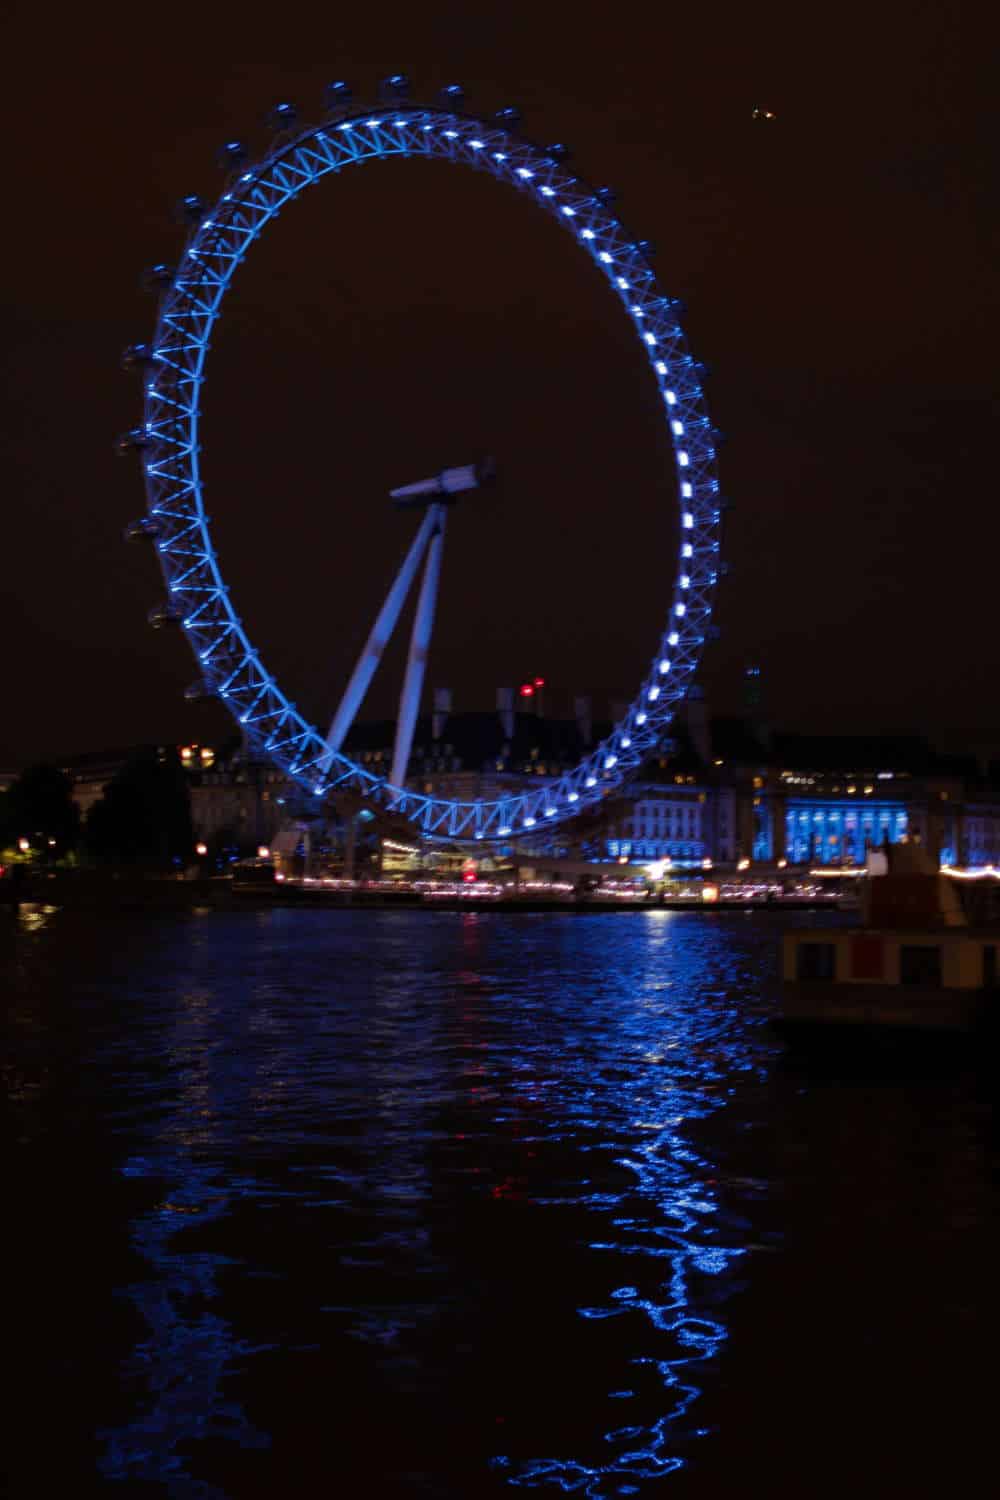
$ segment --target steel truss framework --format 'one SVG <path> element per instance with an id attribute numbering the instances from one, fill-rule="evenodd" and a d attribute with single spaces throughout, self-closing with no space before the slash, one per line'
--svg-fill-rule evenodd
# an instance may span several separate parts
<path id="1" fill-rule="evenodd" d="M 688 351 L 674 302 L 658 289 L 648 262 L 648 245 L 634 240 L 608 205 L 608 198 L 562 170 L 557 156 L 495 125 L 452 112 L 405 105 L 327 117 L 324 122 L 278 138 L 266 159 L 233 175 L 216 207 L 197 215 L 178 268 L 165 275 L 154 342 L 136 361 L 144 365 L 145 423 L 124 440 L 143 453 L 148 519 L 138 524 L 154 541 L 170 597 L 153 616 L 180 622 L 200 665 L 206 693 L 220 697 L 246 732 L 252 745 L 316 799 L 344 787 L 408 817 L 428 839 L 493 840 L 557 824 L 596 803 L 626 779 L 657 744 L 690 685 L 708 630 L 719 563 L 720 506 L 712 432 L 695 363 Z M 542 787 L 519 790 L 492 800 L 455 802 L 395 786 L 339 751 L 331 755 L 322 732 L 302 718 L 262 662 L 231 601 L 210 535 L 199 466 L 200 393 L 213 326 L 236 268 L 278 212 L 311 184 L 358 163 L 394 156 L 437 158 L 488 172 L 554 216 L 602 274 L 630 320 L 651 367 L 672 444 L 680 502 L 680 553 L 665 632 L 636 697 L 609 737 L 571 771 Z"/>

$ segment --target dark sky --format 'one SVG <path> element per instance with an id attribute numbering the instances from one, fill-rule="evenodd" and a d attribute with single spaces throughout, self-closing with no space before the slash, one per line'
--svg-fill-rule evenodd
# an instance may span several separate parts
<path id="1" fill-rule="evenodd" d="M 701 7 L 696 17 L 600 5 L 453 5 L 333 22 L 326 63 L 212 63 L 119 27 L 117 39 L 7 72 L 6 202 L 17 210 L 5 233 L 2 610 L 5 668 L 0 763 L 143 740 L 217 739 L 229 721 L 181 699 L 196 670 L 185 644 L 144 624 L 163 592 L 153 555 L 120 544 L 121 527 L 144 510 L 139 466 L 113 458 L 112 438 L 140 418 L 138 382 L 117 369 L 121 348 L 152 333 L 155 303 L 137 289 L 141 267 L 179 251 L 171 204 L 185 192 L 220 193 L 215 149 L 237 135 L 264 149 L 266 108 L 287 96 L 318 117 L 324 82 L 346 76 L 363 97 L 384 73 L 404 68 L 422 99 L 456 78 L 483 113 L 517 102 L 529 139 L 568 141 L 580 176 L 617 185 L 626 222 L 655 243 L 662 289 L 683 299 L 693 352 L 709 366 L 709 410 L 724 434 L 722 485 L 732 502 L 719 640 L 701 674 L 713 707 L 738 708 L 742 664 L 762 662 L 771 721 L 793 730 L 924 731 L 946 746 L 1000 746 L 997 505 L 995 472 L 998 220 L 991 40 L 961 6 L 917 3 L 903 8 Z M 592 267 L 546 216 L 484 176 L 434 163 L 376 163 L 327 181 L 287 209 L 238 274 L 213 343 L 204 398 L 204 475 L 223 565 L 243 619 L 292 698 L 322 719 L 329 715 L 414 523 L 388 510 L 387 488 L 490 452 L 500 461 L 502 484 L 452 515 L 429 685 L 451 685 L 458 707 L 489 707 L 496 685 L 543 673 L 554 711 L 589 690 L 598 709 L 633 694 L 662 627 L 673 577 L 674 503 L 654 387 L 632 332 Z M 390 658 L 370 709 L 389 711 L 399 663 Z M 250 45 L 253 15 L 244 11 L 231 42 Z M 754 105 L 776 111 L 773 125 L 751 120 Z"/>

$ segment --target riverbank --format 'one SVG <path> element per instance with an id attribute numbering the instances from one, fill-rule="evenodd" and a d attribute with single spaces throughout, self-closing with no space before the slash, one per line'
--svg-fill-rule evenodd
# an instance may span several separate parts
<path id="1" fill-rule="evenodd" d="M 273 908 L 397 908 L 460 911 L 479 910 L 585 912 L 615 912 L 657 909 L 688 910 L 786 910 L 836 908 L 837 900 L 829 894 L 752 897 L 726 897 L 721 891 L 710 903 L 697 896 L 630 894 L 619 892 L 545 895 L 544 891 L 509 888 L 479 892 L 473 885 L 457 893 L 454 888 L 395 889 L 385 883 L 347 889 L 316 883 L 281 882 L 244 885 L 225 878 L 189 879 L 137 875 L 130 872 L 76 871 L 33 874 L 19 884 L 15 901 L 94 911 L 180 911 L 204 908 L 223 910 L 255 910 Z M 11 905 L 16 893 L 10 881 L 0 881 L 0 908 Z"/>

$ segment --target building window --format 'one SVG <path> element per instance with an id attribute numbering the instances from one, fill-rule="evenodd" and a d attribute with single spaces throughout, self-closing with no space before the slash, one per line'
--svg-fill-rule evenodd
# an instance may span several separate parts
<path id="1" fill-rule="evenodd" d="M 832 981 L 835 976 L 835 947 L 834 943 L 804 942 L 797 946 L 797 979 L 801 981 Z"/>
<path id="2" fill-rule="evenodd" d="M 941 987 L 941 947 L 936 945 L 904 945 L 900 946 L 900 983 L 904 985 Z"/>

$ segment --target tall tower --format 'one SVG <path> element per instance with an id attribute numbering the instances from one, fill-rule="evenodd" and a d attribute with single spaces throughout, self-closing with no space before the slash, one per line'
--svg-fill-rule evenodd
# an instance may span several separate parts
<path id="1" fill-rule="evenodd" d="M 770 730 L 766 721 L 764 697 L 764 682 L 760 663 L 748 663 L 744 668 L 742 685 L 743 711 L 750 728 L 758 740 L 766 747 L 770 739 Z"/>

